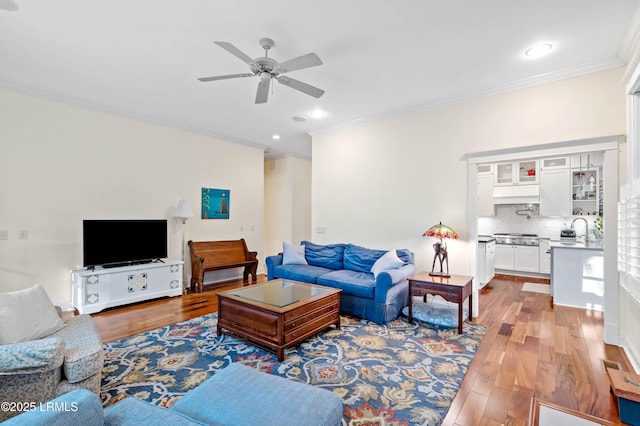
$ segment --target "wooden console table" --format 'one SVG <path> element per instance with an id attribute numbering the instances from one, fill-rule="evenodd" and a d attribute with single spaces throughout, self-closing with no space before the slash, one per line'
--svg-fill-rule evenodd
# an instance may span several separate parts
<path id="1" fill-rule="evenodd" d="M 409 285 L 409 294 L 408 319 L 410 323 L 413 319 L 412 307 L 413 303 L 412 298 L 415 296 L 421 296 L 426 297 L 427 294 L 438 295 L 448 301 L 458 304 L 458 333 L 462 335 L 463 321 L 463 306 L 464 302 L 468 297 L 469 303 L 468 320 L 472 322 L 472 285 L 473 277 L 457 275 L 452 275 L 448 278 L 436 276 L 431 276 L 426 272 L 419 272 L 408 279 Z"/>

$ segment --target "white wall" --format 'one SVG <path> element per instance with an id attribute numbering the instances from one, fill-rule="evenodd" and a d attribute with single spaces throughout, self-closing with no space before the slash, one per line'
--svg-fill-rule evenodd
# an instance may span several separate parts
<path id="1" fill-rule="evenodd" d="M 416 269 L 430 269 L 433 255 L 432 241 L 421 236 L 426 229 L 440 221 L 449 225 L 458 232 L 460 240 L 449 242 L 450 269 L 452 273 L 469 274 L 469 241 L 476 236 L 467 234 L 467 170 L 463 155 L 467 153 L 598 137 L 625 133 L 625 100 L 620 81 L 624 69 L 620 67 L 565 80 L 432 110 L 427 110 L 404 116 L 371 122 L 359 126 L 313 135 L 312 210 L 313 239 L 319 242 L 350 242 L 374 248 L 408 248 L 416 252 Z M 325 227 L 326 234 L 315 233 L 317 227 Z"/>
<path id="2" fill-rule="evenodd" d="M 310 240 L 311 218 L 311 160 L 294 157 L 287 157 L 265 161 L 265 231 L 264 250 L 265 256 L 272 255 L 282 251 L 282 242 L 285 241 L 298 244 L 301 240 Z"/>
<path id="3" fill-rule="evenodd" d="M 171 217 L 178 202 L 184 196 L 196 216 L 185 223 L 186 239 L 211 240 L 245 238 L 250 250 L 262 251 L 263 231 L 263 150 L 101 111 L 81 107 L 0 88 L 0 230 L 9 230 L 9 239 L 0 243 L 0 290 L 10 291 L 41 283 L 54 302 L 71 301 L 70 269 L 82 265 L 82 219 L 134 219 L 169 218 L 169 257 L 180 258 L 182 225 Z M 200 220 L 201 187 L 230 189 L 230 220 Z M 219 276 L 208 276 L 208 281 L 224 278 L 224 273 L 240 276 L 240 271 L 223 271 Z M 28 240 L 18 240 L 18 231 L 29 230 Z"/>

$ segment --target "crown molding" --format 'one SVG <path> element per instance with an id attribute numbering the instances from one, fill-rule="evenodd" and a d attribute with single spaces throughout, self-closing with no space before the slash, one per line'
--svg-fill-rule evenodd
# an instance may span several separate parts
<path id="1" fill-rule="evenodd" d="M 49 100 L 54 102 L 58 102 L 81 108 L 107 113 L 135 120 L 164 126 L 183 131 L 217 139 L 223 141 L 244 145 L 264 150 L 268 148 L 268 146 L 228 135 L 205 131 L 180 125 L 169 121 L 160 120 L 142 115 L 130 113 L 100 105 L 69 98 L 62 95 L 55 94 L 48 92 L 25 87 L 0 81 L 0 87 L 28 95 Z"/>
<path id="2" fill-rule="evenodd" d="M 398 110 L 372 115 L 349 121 L 317 129 L 308 133 L 312 136 L 337 130 L 363 125 L 370 122 L 394 118 L 418 112 L 424 112 L 458 104 L 511 92 L 557 81 L 589 74 L 624 65 L 623 61 L 618 56 L 598 62 L 585 64 L 535 76 L 477 91 L 458 96 L 444 98 L 427 103 Z"/>

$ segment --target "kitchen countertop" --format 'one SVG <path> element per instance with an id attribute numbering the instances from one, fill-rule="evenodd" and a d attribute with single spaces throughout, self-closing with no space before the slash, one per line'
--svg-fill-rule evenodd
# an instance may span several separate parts
<path id="1" fill-rule="evenodd" d="M 550 240 L 550 248 L 552 249 L 556 248 L 571 249 L 579 249 L 600 250 L 604 250 L 604 244 L 603 240 L 588 241 L 586 242 L 583 240 L 579 239 L 576 241 L 570 241 Z"/>
<path id="2" fill-rule="evenodd" d="M 491 236 L 481 235 L 479 236 L 478 237 L 478 242 L 481 243 L 489 243 L 487 242 L 495 241 L 495 238 Z"/>

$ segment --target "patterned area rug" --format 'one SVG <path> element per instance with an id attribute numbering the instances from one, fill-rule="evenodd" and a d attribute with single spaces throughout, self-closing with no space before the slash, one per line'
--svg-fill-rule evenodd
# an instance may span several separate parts
<path id="1" fill-rule="evenodd" d="M 439 425 L 445 416 L 486 330 L 483 325 L 464 323 L 464 334 L 458 335 L 456 330 L 419 323 L 410 324 L 402 318 L 383 326 L 345 316 L 341 318 L 341 330 L 330 329 L 286 351 L 286 359 L 280 364 L 275 355 L 229 336 L 216 336 L 217 314 L 211 314 L 104 345 L 106 357 L 102 383 L 102 401 L 107 406 L 127 396 L 132 396 L 167 408 L 188 391 L 231 363 L 240 362 L 265 372 L 331 390 L 343 398 L 345 408 L 343 425 L 391 425 L 395 426 L 416 424 Z"/>

